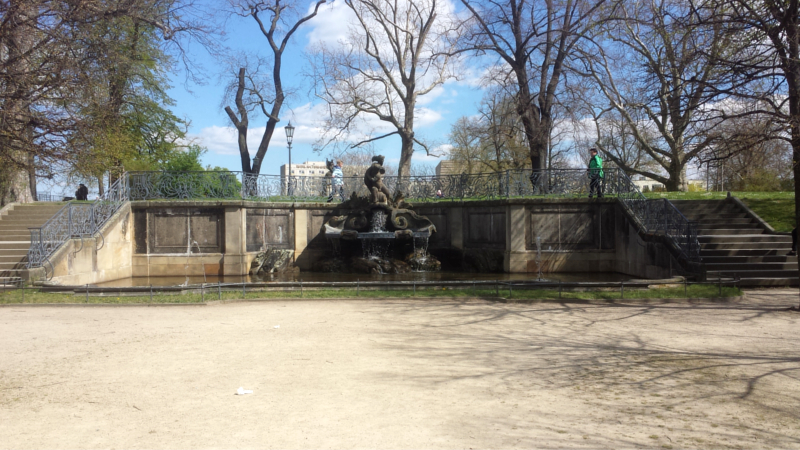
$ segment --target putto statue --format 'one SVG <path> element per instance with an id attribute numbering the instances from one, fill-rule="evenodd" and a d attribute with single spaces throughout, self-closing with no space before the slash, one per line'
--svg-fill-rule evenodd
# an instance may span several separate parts
<path id="1" fill-rule="evenodd" d="M 384 158 L 383 154 L 372 157 L 372 164 L 366 171 L 364 177 L 364 182 L 370 193 L 370 203 L 375 204 L 389 204 L 389 200 L 391 197 L 391 192 L 384 186 L 382 179 L 386 172 L 383 166 Z"/>

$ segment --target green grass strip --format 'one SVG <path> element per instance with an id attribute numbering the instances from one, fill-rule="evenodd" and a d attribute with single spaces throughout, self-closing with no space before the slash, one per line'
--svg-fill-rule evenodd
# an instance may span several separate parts
<path id="1" fill-rule="evenodd" d="M 102 295 L 92 295 L 65 293 L 46 293 L 37 289 L 25 288 L 24 298 L 21 290 L 6 291 L 0 294 L 0 304 L 163 304 L 170 303 L 193 304 L 220 300 L 305 298 L 310 299 L 342 298 L 363 299 L 398 298 L 461 298 L 465 297 L 494 298 L 498 297 L 517 300 L 550 300 L 559 299 L 559 291 L 552 289 L 524 289 L 503 287 L 497 289 L 482 289 L 422 288 L 403 290 L 327 289 L 259 290 L 248 289 L 245 297 L 240 289 L 222 291 L 221 298 L 216 287 L 206 287 L 204 294 L 193 292 L 166 294 L 153 293 L 152 300 L 149 294 L 123 295 L 106 294 Z M 689 285 L 685 295 L 683 286 L 666 288 L 640 289 L 625 288 L 623 298 L 620 289 L 607 289 L 588 291 L 562 291 L 561 298 L 566 299 L 597 300 L 630 299 L 711 298 L 741 296 L 741 290 L 734 287 L 722 287 L 721 296 L 717 285 Z"/>

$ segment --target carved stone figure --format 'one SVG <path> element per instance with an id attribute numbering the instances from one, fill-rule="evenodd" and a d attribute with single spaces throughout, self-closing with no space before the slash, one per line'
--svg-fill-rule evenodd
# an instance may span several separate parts
<path id="1" fill-rule="evenodd" d="M 377 155 L 372 158 L 372 163 L 365 173 L 364 180 L 366 186 L 371 193 L 370 202 L 373 204 L 388 204 L 391 197 L 391 193 L 384 185 L 382 180 L 385 173 L 385 168 L 383 167 L 384 157 L 383 155 Z"/>

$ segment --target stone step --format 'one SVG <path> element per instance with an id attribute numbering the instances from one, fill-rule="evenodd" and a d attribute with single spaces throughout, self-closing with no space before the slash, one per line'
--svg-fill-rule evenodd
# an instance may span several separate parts
<path id="1" fill-rule="evenodd" d="M 716 236 L 723 235 L 721 236 L 742 235 L 754 235 L 763 234 L 765 230 L 758 228 L 759 229 L 751 228 L 741 228 L 743 229 L 735 228 L 706 228 L 702 229 L 698 229 L 698 236 Z"/>
<path id="2" fill-rule="evenodd" d="M 720 223 L 716 223 L 700 222 L 697 224 L 698 230 L 717 229 L 735 229 L 739 230 L 743 229 L 747 229 L 757 231 L 753 234 L 763 234 L 763 229 L 756 224 L 751 222 L 739 223 L 733 223 L 722 221 Z"/>
<path id="3" fill-rule="evenodd" d="M 749 218 L 713 218 L 715 219 L 691 220 L 698 223 L 699 227 L 705 228 L 716 227 L 733 227 L 744 226 L 759 227 L 761 226 Z"/>
<path id="4" fill-rule="evenodd" d="M 42 211 L 38 210 L 30 211 L 16 211 L 12 210 L 8 215 L 0 216 L 0 220 L 6 221 L 7 220 L 17 220 L 21 218 L 48 218 L 53 216 L 58 210 L 52 212 L 48 211 Z"/>
<path id="5" fill-rule="evenodd" d="M 701 243 L 701 256 L 705 251 L 722 250 L 728 251 L 733 250 L 757 250 L 761 251 L 768 250 L 772 250 L 780 252 L 789 252 L 792 243 L 757 242 L 719 242 L 717 243 Z"/>
<path id="6" fill-rule="evenodd" d="M 798 265 L 795 257 L 795 262 L 765 262 L 756 264 L 750 263 L 716 263 L 706 264 L 707 271 L 742 272 L 751 271 L 755 269 L 762 271 L 775 271 L 792 270 L 798 273 Z"/>
<path id="7" fill-rule="evenodd" d="M 19 230 L 27 232 L 29 228 L 36 228 L 41 227 L 42 223 L 36 222 L 30 223 L 10 224 L 0 221 L 0 232 Z"/>
<path id="8" fill-rule="evenodd" d="M 701 255 L 703 261 L 709 269 L 712 264 L 743 264 L 766 263 L 797 263 L 797 256 L 787 256 L 784 251 L 784 254 L 780 255 L 750 256 L 739 255 L 735 256 L 728 255 L 726 256 L 715 256 Z"/>
<path id="9" fill-rule="evenodd" d="M 30 246 L 30 242 L 24 241 L 26 242 L 14 242 L 16 243 L 8 242 L 0 242 L 0 254 L 7 252 L 23 251 L 27 253 Z"/>
<path id="10" fill-rule="evenodd" d="M 27 258 L 27 253 L 17 254 L 13 255 L 5 254 L 0 253 L 0 263 L 14 263 L 22 261 L 22 260 Z"/>
<path id="11" fill-rule="evenodd" d="M 741 279 L 738 283 L 739 286 L 744 287 L 767 287 L 790 286 L 800 286 L 800 278 L 796 277 L 768 278 L 759 278 L 757 277 Z"/>
<path id="12" fill-rule="evenodd" d="M 22 277 L 27 272 L 27 268 L 22 267 L 24 268 L 14 269 L 6 269 L 0 270 L 0 277 Z"/>
<path id="13" fill-rule="evenodd" d="M 30 242 L 30 233 L 26 231 L 24 234 L 20 233 L 0 233 L 0 242 L 5 241 L 11 241 L 16 242 L 25 241 Z"/>
<path id="14" fill-rule="evenodd" d="M 725 204 L 708 205 L 704 204 L 700 205 L 691 204 L 683 205 L 675 205 L 684 215 L 689 214 L 703 214 L 726 213 L 741 213 L 742 211 L 735 204 L 723 203 Z"/>
<path id="15" fill-rule="evenodd" d="M 710 214 L 683 214 L 687 219 L 691 221 L 720 220 L 729 219 L 749 219 L 746 213 L 740 212 L 738 213 Z"/>
<path id="16" fill-rule="evenodd" d="M 23 269 L 25 265 L 25 263 L 23 262 L 18 261 L 14 262 L 0 262 L 0 272 L 13 269 Z"/>
<path id="17" fill-rule="evenodd" d="M 699 236 L 698 239 L 701 244 L 704 243 L 735 242 L 737 243 L 742 242 L 762 242 L 785 243 L 791 244 L 791 235 L 760 234 L 747 236 L 740 235 L 732 236 L 725 236 L 713 235 Z"/>
<path id="18" fill-rule="evenodd" d="M 798 270 L 764 270 L 730 271 L 707 271 L 707 279 L 714 279 L 719 277 L 728 278 L 737 276 L 743 279 L 746 278 L 798 278 Z"/>
<path id="19" fill-rule="evenodd" d="M 710 259 L 708 258 L 729 257 L 748 257 L 753 258 L 774 256 L 775 257 L 786 257 L 786 255 L 790 249 L 787 247 L 785 248 L 741 249 L 701 249 L 701 256 L 704 262 Z"/>
<path id="20" fill-rule="evenodd" d="M 13 209 L 9 211 L 9 215 L 12 214 L 27 214 L 31 213 L 36 214 L 54 214 L 58 211 L 62 209 L 64 205 L 56 205 L 34 206 L 16 205 Z"/>

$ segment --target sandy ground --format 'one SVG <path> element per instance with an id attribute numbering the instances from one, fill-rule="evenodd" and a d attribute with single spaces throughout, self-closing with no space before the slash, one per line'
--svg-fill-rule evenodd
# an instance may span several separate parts
<path id="1" fill-rule="evenodd" d="M 796 290 L 750 292 L 744 301 L 729 303 L 616 304 L 590 303 L 503 304 L 473 301 L 408 300 L 396 301 L 294 301 L 175 307 L 0 307 L 0 448 L 546 448 L 550 447 L 613 448 L 800 448 L 800 357 L 798 337 L 800 314 L 786 309 L 797 302 Z M 233 395 L 239 386 L 255 391 L 249 395 Z"/>

